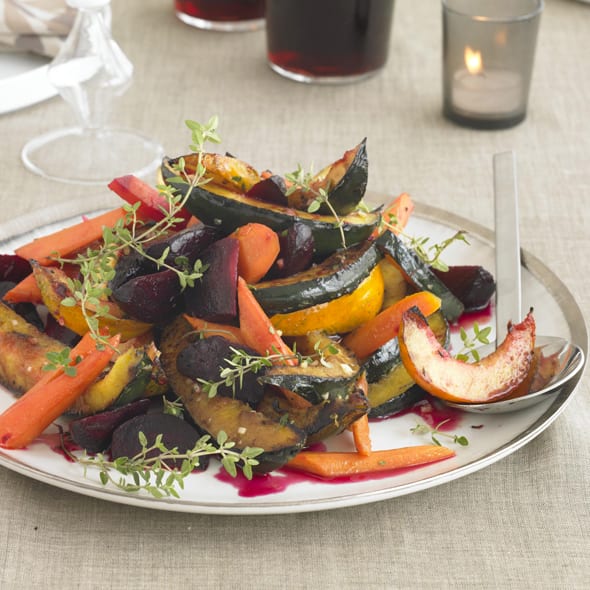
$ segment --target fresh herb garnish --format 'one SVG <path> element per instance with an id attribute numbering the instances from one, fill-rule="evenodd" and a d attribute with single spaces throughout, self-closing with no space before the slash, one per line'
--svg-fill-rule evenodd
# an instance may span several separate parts
<path id="1" fill-rule="evenodd" d="M 243 350 L 231 347 L 232 357 L 224 360 L 226 366 L 222 367 L 219 374 L 220 379 L 216 381 L 197 379 L 201 386 L 202 391 L 210 397 L 215 397 L 220 386 L 230 387 L 235 395 L 236 388 L 241 388 L 244 377 L 248 372 L 256 374 L 278 362 L 283 362 L 289 360 L 297 360 L 299 365 L 306 366 L 315 361 L 329 367 L 329 362 L 325 356 L 329 354 L 334 354 L 338 352 L 336 346 L 328 345 L 321 349 L 318 342 L 314 347 L 315 353 L 308 356 L 303 356 L 294 350 L 292 354 L 282 354 L 277 351 L 273 354 L 262 356 L 252 355 Z"/>
<path id="2" fill-rule="evenodd" d="M 236 444 L 228 440 L 227 436 L 223 431 L 217 435 L 216 445 L 212 443 L 209 435 L 202 436 L 192 449 L 181 453 L 176 448 L 168 449 L 162 441 L 162 435 L 158 435 L 153 444 L 149 445 L 145 435 L 141 431 L 138 438 L 142 448 L 138 454 L 131 458 L 123 457 L 111 460 L 105 454 L 89 455 L 85 452 L 79 456 L 74 455 L 62 445 L 64 452 L 75 461 L 83 466 L 85 477 L 88 468 L 98 468 L 100 481 L 104 485 L 112 485 L 121 490 L 130 493 L 135 493 L 143 490 L 158 499 L 171 496 L 179 499 L 179 489 L 184 489 L 184 479 L 198 467 L 201 458 L 207 456 L 218 456 L 225 470 L 234 477 L 237 475 L 237 466 L 241 468 L 245 477 L 251 480 L 253 473 L 252 468 L 258 464 L 257 458 L 264 450 L 259 448 L 247 447 L 240 451 L 233 450 Z M 180 468 L 175 467 L 180 463 Z"/>
<path id="3" fill-rule="evenodd" d="M 460 337 L 463 344 L 463 349 L 454 357 L 457 359 L 466 362 L 470 360 L 470 356 L 476 363 L 481 359 L 477 348 L 480 345 L 485 345 L 490 344 L 489 336 L 491 331 L 491 326 L 488 326 L 482 329 L 477 322 L 474 322 L 473 327 L 473 334 L 472 338 L 462 326 L 460 329 Z"/>
<path id="4" fill-rule="evenodd" d="M 468 446 L 469 442 L 465 436 L 453 434 L 451 433 L 441 432 L 440 428 L 451 419 L 445 419 L 434 427 L 431 427 L 425 424 L 418 424 L 409 430 L 414 434 L 424 435 L 425 434 L 430 434 L 433 443 L 438 446 L 442 446 L 437 437 L 443 436 L 452 439 L 454 443 L 463 446 Z"/>
<path id="5" fill-rule="evenodd" d="M 67 347 L 58 352 L 50 352 L 46 353 L 47 363 L 41 368 L 45 371 L 53 371 L 61 368 L 65 374 L 72 377 L 76 375 L 76 366 L 74 366 L 80 362 L 81 357 L 77 356 L 73 361 L 70 359 L 70 349 Z"/>
<path id="6" fill-rule="evenodd" d="M 89 249 L 72 260 L 57 258 L 59 262 L 77 264 L 80 269 L 80 279 L 68 279 L 68 286 L 72 294 L 62 300 L 61 305 L 72 307 L 79 305 L 92 337 L 103 347 L 106 343 L 106 338 L 100 332 L 100 318 L 112 318 L 107 300 L 112 293 L 107 284 L 115 277 L 115 265 L 121 253 L 134 251 L 154 263 L 158 269 L 164 268 L 174 271 L 182 288 L 191 287 L 202 277 L 207 268 L 198 259 L 191 267 L 186 260 L 179 260 L 176 266 L 166 262 L 169 252 L 168 247 L 158 259 L 148 255 L 144 248 L 146 244 L 165 235 L 183 219 L 179 215 L 194 188 L 206 184 L 206 169 L 202 162 L 206 142 L 219 143 L 220 140 L 216 130 L 218 123 L 217 117 L 212 117 L 205 125 L 189 120 L 185 123 L 191 131 L 192 139 L 191 149 L 197 153 L 197 165 L 193 175 L 186 172 L 184 159 L 180 158 L 174 169 L 178 176 L 171 180 L 189 185 L 183 196 L 172 187 L 161 185 L 157 187 L 168 203 L 168 207 L 162 209 L 163 218 L 151 225 L 146 225 L 136 217 L 140 202 L 133 205 L 124 205 L 125 216 L 112 227 L 105 227 L 103 231 L 103 243 L 98 249 Z"/>
<path id="7" fill-rule="evenodd" d="M 347 246 L 344 232 L 343 223 L 330 201 L 327 190 L 323 187 L 317 188 L 313 186 L 313 172 L 305 172 L 300 163 L 297 169 L 290 173 L 285 174 L 285 179 L 291 183 L 286 192 L 286 196 L 290 196 L 297 191 L 303 191 L 313 197 L 307 207 L 307 213 L 316 213 L 324 204 L 328 209 L 335 220 L 333 225 L 338 228 L 340 234 L 342 247 L 346 248 Z"/>
<path id="8" fill-rule="evenodd" d="M 422 261 L 431 267 L 444 272 L 448 271 L 449 267 L 441 258 L 442 253 L 453 243 L 458 241 L 462 241 L 469 244 L 466 238 L 466 232 L 461 230 L 456 232 L 455 234 L 439 243 L 429 244 L 431 238 L 425 237 L 409 237 L 404 235 L 409 241 L 410 248 L 411 246 Z"/>

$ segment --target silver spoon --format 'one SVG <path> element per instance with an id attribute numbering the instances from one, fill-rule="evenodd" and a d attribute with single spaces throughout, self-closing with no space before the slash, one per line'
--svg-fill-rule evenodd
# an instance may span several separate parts
<path id="1" fill-rule="evenodd" d="M 516 179 L 516 165 L 514 151 L 494 154 L 495 236 L 496 280 L 496 344 L 500 343 L 506 335 L 509 321 L 521 321 L 521 271 L 518 206 Z M 482 413 L 505 413 L 523 409 L 558 395 L 565 384 L 579 373 L 584 365 L 584 354 L 581 348 L 561 337 L 536 336 L 536 347 L 539 352 L 539 365 L 549 368 L 549 375 L 539 383 L 533 383 L 530 393 L 516 398 L 477 404 L 446 402 L 450 406 L 469 412 Z M 482 357 L 492 352 L 493 347 L 485 347 L 478 351 Z"/>

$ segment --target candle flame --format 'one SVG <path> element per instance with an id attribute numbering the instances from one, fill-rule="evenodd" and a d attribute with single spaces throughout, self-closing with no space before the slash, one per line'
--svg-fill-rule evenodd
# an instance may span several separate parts
<path id="1" fill-rule="evenodd" d="M 477 74 L 481 73 L 483 69 L 482 64 L 481 52 L 473 50 L 469 46 L 465 46 L 464 57 L 465 64 L 467 69 L 470 74 Z"/>

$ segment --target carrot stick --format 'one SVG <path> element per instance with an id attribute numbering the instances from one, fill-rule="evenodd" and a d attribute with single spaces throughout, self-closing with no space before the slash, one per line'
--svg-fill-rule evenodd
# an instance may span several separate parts
<path id="1" fill-rule="evenodd" d="M 263 355 L 269 355 L 278 354 L 290 357 L 293 356 L 293 352 L 285 343 L 278 332 L 272 325 L 268 317 L 250 290 L 246 282 L 242 277 L 238 277 L 237 291 L 238 301 L 240 330 L 245 344 Z M 297 361 L 293 358 L 288 358 L 280 362 L 290 365 L 296 365 Z"/>
<path id="2" fill-rule="evenodd" d="M 368 456 L 372 453 L 372 448 L 368 415 L 364 414 L 363 416 L 351 424 L 349 428 L 352 433 L 355 446 L 357 453 L 362 456 Z"/>
<path id="3" fill-rule="evenodd" d="M 16 249 L 15 253 L 28 260 L 33 259 L 38 261 L 43 267 L 54 264 L 53 256 L 65 257 L 83 248 L 102 237 L 104 226 L 113 227 L 119 219 L 125 218 L 126 213 L 123 208 L 118 208 L 93 218 L 87 219 L 46 236 L 38 238 Z"/>
<path id="4" fill-rule="evenodd" d="M 421 445 L 387 450 L 373 451 L 370 455 L 364 456 L 358 453 L 302 451 L 287 463 L 287 467 L 328 479 L 339 477 L 380 472 L 427 464 L 454 456 L 455 452 L 447 447 L 432 445 Z"/>
<path id="5" fill-rule="evenodd" d="M 15 303 L 28 302 L 36 304 L 42 303 L 42 299 L 41 292 L 38 286 L 35 278 L 33 274 L 26 277 L 4 294 L 3 300 L 9 303 Z"/>
<path id="6" fill-rule="evenodd" d="M 240 330 L 240 329 L 234 326 L 217 323 L 206 320 L 186 314 L 182 316 L 195 330 L 202 332 L 205 337 L 216 335 L 221 336 L 236 344 L 245 344 L 244 339 Z"/>
<path id="7" fill-rule="evenodd" d="M 27 302 L 36 304 L 40 304 L 44 301 L 34 272 L 26 277 L 4 294 L 3 300 L 9 303 L 16 303 Z M 75 278 L 79 273 L 79 267 L 75 265 L 64 265 L 63 270 L 70 278 Z"/>
<path id="8" fill-rule="evenodd" d="M 402 193 L 390 204 L 386 206 L 381 216 L 386 228 L 390 231 L 396 234 L 401 233 L 407 224 L 414 210 L 414 204 L 410 196 L 406 193 Z M 380 233 L 378 229 L 376 233 Z"/>
<path id="9" fill-rule="evenodd" d="M 279 237 L 273 230 L 264 224 L 256 223 L 249 223 L 236 229 L 231 235 L 239 241 L 238 273 L 248 284 L 256 283 L 266 275 L 276 259 L 280 251 Z"/>
<path id="10" fill-rule="evenodd" d="M 101 373 L 105 369 L 114 353 L 114 348 L 106 347 L 102 350 L 95 349 L 88 352 L 76 366 L 76 376 L 67 376 L 61 367 L 49 373 L 0 415 L 0 446 L 12 449 L 23 448 L 43 432 L 47 427 L 70 407 L 73 403 Z M 71 352 L 70 358 L 74 358 L 87 350 L 90 342 L 83 338 Z M 116 347 L 120 338 L 116 336 L 110 340 L 111 347 Z"/>
<path id="11" fill-rule="evenodd" d="M 427 291 L 422 291 L 407 296 L 388 307 L 372 319 L 366 322 L 350 333 L 343 340 L 343 344 L 348 348 L 360 359 L 364 359 L 398 334 L 403 313 L 416 305 L 425 316 L 431 315 L 440 308 L 441 302 L 437 296 Z"/>

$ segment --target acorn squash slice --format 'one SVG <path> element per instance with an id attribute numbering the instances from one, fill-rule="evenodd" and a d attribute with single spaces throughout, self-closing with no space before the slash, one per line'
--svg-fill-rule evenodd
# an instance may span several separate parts
<path id="1" fill-rule="evenodd" d="M 329 301 L 354 291 L 370 273 L 382 256 L 373 242 L 365 242 L 336 252 L 322 262 L 306 270 L 284 278 L 259 282 L 249 287 L 262 307 L 269 316 L 279 313 L 287 313 Z"/>
<path id="2" fill-rule="evenodd" d="M 330 338 L 327 334 L 317 331 L 296 339 L 294 347 L 297 352 L 305 356 L 316 357 L 320 354 L 322 357 L 309 363 L 303 362 L 296 366 L 278 365 L 270 368 L 258 379 L 264 383 L 277 386 L 294 392 L 313 404 L 318 404 L 330 399 L 348 397 L 352 386 L 357 379 L 360 369 L 358 361 L 339 344 Z"/>
<path id="3" fill-rule="evenodd" d="M 441 308 L 445 316 L 450 322 L 454 322 L 460 317 L 464 310 L 464 306 L 461 302 L 434 273 L 426 263 L 421 260 L 414 250 L 407 246 L 400 238 L 390 231 L 385 231 L 376 241 L 378 247 L 384 255 L 386 260 L 395 265 L 402 273 L 408 282 L 417 289 L 429 291 L 441 298 Z"/>
<path id="4" fill-rule="evenodd" d="M 304 431 L 307 437 L 306 447 L 326 439 L 343 431 L 368 412 L 368 401 L 362 390 L 353 384 L 349 393 L 346 397 L 336 397 L 308 407 L 301 408 L 291 404 L 276 388 L 268 388 L 258 407 L 258 411 L 278 421 L 287 422 Z"/>
<path id="5" fill-rule="evenodd" d="M 296 221 L 306 224 L 311 228 L 314 239 L 316 257 L 322 258 L 343 247 L 341 229 L 347 248 L 368 238 L 378 225 L 380 218 L 379 211 L 366 212 L 358 210 L 339 218 L 340 224 L 334 216 L 301 211 L 282 205 L 263 201 L 246 195 L 238 180 L 233 185 L 229 182 L 217 183 L 212 176 L 207 184 L 192 189 L 186 203 L 186 208 L 205 224 L 220 228 L 223 233 L 229 234 L 238 227 L 250 222 L 255 222 L 265 224 L 278 233 L 288 228 Z M 187 192 L 190 185 L 178 181 L 177 173 L 173 168 L 179 158 L 172 160 L 165 158 L 161 167 L 161 175 L 164 183 L 174 187 L 184 196 Z"/>
<path id="6" fill-rule="evenodd" d="M 420 388 L 415 386 L 415 382 L 406 369 L 401 360 L 398 337 L 395 337 L 387 342 L 366 359 L 362 366 L 366 373 L 368 383 L 369 417 L 385 417 L 399 412 L 409 407 L 424 396 L 424 391 Z M 448 347 L 450 340 L 450 332 L 448 324 L 441 310 L 428 316 L 427 321 L 441 346 Z"/>
<path id="7" fill-rule="evenodd" d="M 310 183 L 310 190 L 298 189 L 288 196 L 288 205 L 301 211 L 307 211 L 309 206 L 315 199 L 320 189 L 324 190 L 328 196 L 329 203 L 338 215 L 345 215 L 357 208 L 365 193 L 368 179 L 368 161 L 365 138 L 354 148 L 345 152 L 340 159 L 327 166 L 314 176 Z M 325 214 L 331 213 L 329 208 L 325 203 L 320 206 L 320 211 Z"/>
<path id="8" fill-rule="evenodd" d="M 285 314 L 273 314 L 270 319 L 275 329 L 280 331 L 285 336 L 300 336 L 315 330 L 321 330 L 331 334 L 339 334 L 352 331 L 359 326 L 375 317 L 382 306 L 384 288 L 382 275 L 379 265 L 375 265 L 369 274 L 353 292 L 325 302 Z"/>
<path id="9" fill-rule="evenodd" d="M 305 444 L 305 433 L 290 424 L 284 424 L 250 408 L 245 402 L 228 397 L 218 396 L 210 398 L 200 390 L 196 382 L 184 376 L 177 370 L 176 363 L 177 356 L 191 340 L 199 337 L 184 318 L 180 317 L 164 329 L 160 344 L 162 365 L 172 389 L 181 399 L 199 431 L 210 435 L 214 441 L 221 430 L 228 435 L 228 440 L 234 442 L 238 451 L 247 447 L 257 447 L 265 450 L 257 459 L 260 464 L 254 467 L 254 472 L 263 473 L 280 467 L 298 453 Z"/>

